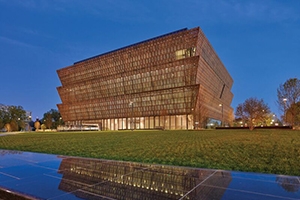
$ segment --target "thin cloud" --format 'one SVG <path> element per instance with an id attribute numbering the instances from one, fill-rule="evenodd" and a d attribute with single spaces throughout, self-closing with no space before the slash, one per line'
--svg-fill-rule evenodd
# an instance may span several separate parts
<path id="1" fill-rule="evenodd" d="M 16 6 L 28 8 L 36 8 L 37 6 L 37 1 L 33 0 L 25 0 L 27 1 L 21 0 L 8 1 L 6 0 L 1 0 L 0 2 L 3 3 L 4 3 L 9 6 Z M 42 0 L 41 2 L 43 2 Z"/>
<path id="2" fill-rule="evenodd" d="M 101 1 L 97 1 L 93 3 L 88 4 L 82 1 L 78 1 L 76 2 L 77 6 L 75 7 L 80 7 L 86 15 L 87 14 L 97 17 L 108 19 L 112 21 L 131 21 L 135 22 L 142 21 L 144 22 L 149 20 L 149 9 L 143 4 L 139 2 L 126 1 L 120 0 L 111 1 L 107 0 L 103 0 Z"/>
<path id="3" fill-rule="evenodd" d="M 299 12 L 296 11 L 295 8 L 289 6 L 288 4 L 282 5 L 278 3 L 267 1 L 260 1 L 256 3 L 254 2 L 250 2 L 236 3 L 232 4 L 228 3 L 229 8 L 237 14 L 242 17 L 248 19 L 260 20 L 264 21 L 273 22 L 279 22 L 283 21 L 290 20 L 294 21 L 299 19 Z"/>
<path id="4" fill-rule="evenodd" d="M 247 1 L 225 0 L 216 0 L 212 1 L 208 0 L 201 1 L 197 0 L 189 0 L 185 1 L 177 0 L 172 4 L 174 5 L 169 4 L 168 8 L 169 14 L 173 18 L 180 20 L 182 11 L 183 10 L 189 10 L 189 19 L 194 21 L 211 22 L 221 22 L 226 23 L 228 22 L 233 23 L 249 21 L 260 21 L 270 23 L 288 21 L 294 22 L 300 19 L 299 7 L 292 6 L 294 5 L 289 3 L 289 1 L 275 1 L 263 0 L 265 1 L 257 0 Z M 300 7 L 300 0 L 299 5 Z"/>
<path id="5" fill-rule="evenodd" d="M 26 43 L 13 39 L 2 36 L 0 36 L 0 40 L 6 43 L 13 45 L 21 46 L 22 47 L 32 48 L 36 48 L 38 47 L 27 43 Z"/>
<path id="6" fill-rule="evenodd" d="M 12 1 L 4 0 L 0 0 L 0 3 L 4 4 L 7 6 L 17 7 L 21 7 L 30 10 L 34 10 L 38 12 L 52 12 L 53 10 L 56 11 L 63 12 L 65 11 L 64 6 L 70 4 L 68 5 L 72 5 L 73 1 L 61 0 L 50 0 L 52 1 L 46 0 L 10 0 Z"/>

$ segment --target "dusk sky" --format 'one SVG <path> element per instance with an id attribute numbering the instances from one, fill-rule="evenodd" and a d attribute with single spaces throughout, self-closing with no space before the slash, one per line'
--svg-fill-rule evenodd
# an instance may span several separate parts
<path id="1" fill-rule="evenodd" d="M 78 61 L 135 43 L 184 28 L 200 27 L 203 31 L 234 80 L 232 91 L 234 95 L 232 106 L 234 110 L 238 104 L 251 97 L 262 99 L 268 104 L 272 112 L 279 114 L 279 110 L 276 104 L 278 86 L 291 78 L 300 78 L 300 0 L 184 0 L 153 0 L 149 1 L 137 0 L 0 0 L 0 67 L 1 71 L 0 86 L 0 104 L 22 106 L 25 110 L 32 111 L 32 116 L 42 118 L 44 113 L 52 109 L 57 109 L 56 104 L 62 103 L 55 87 L 61 86 L 56 70 L 69 66 Z"/>

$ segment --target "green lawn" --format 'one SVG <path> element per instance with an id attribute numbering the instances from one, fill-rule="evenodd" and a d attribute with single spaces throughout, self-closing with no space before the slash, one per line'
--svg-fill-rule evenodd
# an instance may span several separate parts
<path id="1" fill-rule="evenodd" d="M 258 172 L 291 175 L 300 175 L 300 131 L 284 130 L 216 130 L 194 131 L 136 131 L 77 132 L 67 133 L 36 133 L 34 132 L 0 137 L 0 149 L 7 149 L 48 153 L 53 154 L 67 155 L 96 158 L 131 161 L 149 163 L 154 163 L 205 168 Z"/>

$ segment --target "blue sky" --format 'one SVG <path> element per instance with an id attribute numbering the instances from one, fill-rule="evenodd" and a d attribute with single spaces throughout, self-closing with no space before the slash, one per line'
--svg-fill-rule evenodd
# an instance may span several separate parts
<path id="1" fill-rule="evenodd" d="M 0 68 L 1 72 L 0 85 L 0 103 L 8 105 L 21 105 L 25 109 L 33 112 L 33 117 L 42 117 L 44 113 L 53 108 L 57 109 L 56 104 L 61 102 L 57 92 L 56 87 L 61 85 L 55 70 L 71 65 L 77 61 L 173 31 L 183 28 L 201 27 L 207 37 L 234 80 L 232 91 L 235 95 L 232 104 L 233 109 L 240 103 L 251 97 L 262 99 L 270 106 L 272 112 L 280 113 L 276 105 L 277 95 L 276 88 L 290 78 L 300 78 L 300 0 L 294 0 L 195 0 L 153 0 L 149 1 L 133 0 L 0 0 Z"/>

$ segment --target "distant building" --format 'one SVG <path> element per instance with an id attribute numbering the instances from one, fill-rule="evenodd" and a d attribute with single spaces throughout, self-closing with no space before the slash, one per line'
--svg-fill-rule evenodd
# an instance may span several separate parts
<path id="1" fill-rule="evenodd" d="M 225 124 L 231 122 L 233 117 L 233 110 L 231 103 L 233 96 L 231 91 L 233 80 L 202 31 L 199 27 L 191 29 L 183 29 L 125 47 L 74 63 L 72 66 L 57 70 L 62 86 L 57 88 L 62 103 L 57 105 L 63 119 L 67 125 L 98 124 L 102 130 L 135 129 L 153 129 L 157 128 L 170 129 L 192 129 L 205 126 L 205 119 L 210 118 L 221 121 Z"/>

